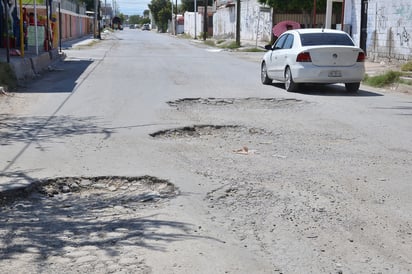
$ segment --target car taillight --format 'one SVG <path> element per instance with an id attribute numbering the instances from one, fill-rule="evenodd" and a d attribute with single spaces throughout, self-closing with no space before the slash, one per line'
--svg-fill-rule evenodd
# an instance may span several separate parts
<path id="1" fill-rule="evenodd" d="M 366 56 L 364 52 L 359 52 L 357 60 L 357 62 L 365 62 Z"/>
<path id="2" fill-rule="evenodd" d="M 296 62 L 312 62 L 311 59 L 310 53 L 308 52 L 302 52 L 297 55 Z"/>

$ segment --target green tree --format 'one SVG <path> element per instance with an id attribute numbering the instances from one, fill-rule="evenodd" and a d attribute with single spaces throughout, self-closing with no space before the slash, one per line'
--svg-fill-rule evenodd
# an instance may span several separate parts
<path id="1" fill-rule="evenodd" d="M 179 8 L 179 12 L 183 14 L 185 11 L 192 12 L 194 11 L 194 0 L 181 0 L 181 3 Z M 202 6 L 204 6 L 204 0 L 197 0 L 197 7 Z M 213 0 L 207 0 L 208 2 L 208 6 L 212 6 L 213 4 Z"/>
<path id="2" fill-rule="evenodd" d="M 171 2 L 166 0 L 152 0 L 150 4 L 148 4 L 148 6 L 158 27 L 161 32 L 167 32 L 168 22 L 172 18 L 171 13 L 172 9 L 171 8 Z"/>
<path id="3" fill-rule="evenodd" d="M 146 23 L 150 23 L 150 19 L 148 17 L 144 17 L 140 15 L 132 15 L 130 16 L 129 17 L 129 24 L 138 24 L 142 25 Z"/>
<path id="4" fill-rule="evenodd" d="M 94 11 L 95 9 L 95 1 L 93 0 L 85 0 L 83 1 L 78 1 L 79 5 L 82 2 L 84 2 L 86 5 L 86 10 L 90 11 Z"/>
<path id="5" fill-rule="evenodd" d="M 148 18 L 150 14 L 150 10 L 144 10 L 143 15 L 143 17 L 147 17 Z"/>
<path id="6" fill-rule="evenodd" d="M 126 16 L 122 13 L 121 13 L 117 15 L 121 20 L 122 24 L 125 24 L 126 20 Z"/>
<path id="7" fill-rule="evenodd" d="M 130 15 L 129 18 L 129 24 L 139 24 L 140 19 L 141 21 L 141 16 L 139 15 Z"/>

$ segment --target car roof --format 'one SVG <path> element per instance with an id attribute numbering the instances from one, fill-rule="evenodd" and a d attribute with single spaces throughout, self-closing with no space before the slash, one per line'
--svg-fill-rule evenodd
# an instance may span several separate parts
<path id="1" fill-rule="evenodd" d="M 296 32 L 300 34 L 313 33 L 345 33 L 346 35 L 346 32 L 339 30 L 334 29 L 316 28 L 304 28 L 302 29 L 297 29 L 286 31 L 289 32 Z"/>

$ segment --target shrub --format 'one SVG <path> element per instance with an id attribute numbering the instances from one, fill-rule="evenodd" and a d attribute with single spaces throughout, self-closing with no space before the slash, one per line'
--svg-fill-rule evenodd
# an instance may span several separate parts
<path id="1" fill-rule="evenodd" d="M 215 45 L 215 44 L 214 40 L 206 40 L 203 42 L 207 45 L 214 47 Z"/>
<path id="2" fill-rule="evenodd" d="M 15 89 L 17 86 L 17 81 L 15 75 L 12 70 L 9 63 L 1 63 L 0 61 L 0 86 L 6 87 L 9 90 Z"/>
<path id="3" fill-rule="evenodd" d="M 364 79 L 364 83 L 371 86 L 376 87 L 383 87 L 391 84 L 395 82 L 399 81 L 399 77 L 403 74 L 400 72 L 393 71 L 389 71 L 385 73 L 384 74 L 370 77 L 371 76 L 366 75 Z"/>
<path id="4" fill-rule="evenodd" d="M 410 61 L 406 63 L 401 66 L 401 70 L 404 71 L 412 71 L 412 61 Z"/>

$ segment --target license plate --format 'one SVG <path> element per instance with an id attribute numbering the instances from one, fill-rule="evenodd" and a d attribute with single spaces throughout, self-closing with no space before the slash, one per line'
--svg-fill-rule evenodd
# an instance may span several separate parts
<path id="1" fill-rule="evenodd" d="M 342 71 L 330 71 L 328 74 L 329 77 L 342 77 L 341 72 Z"/>

